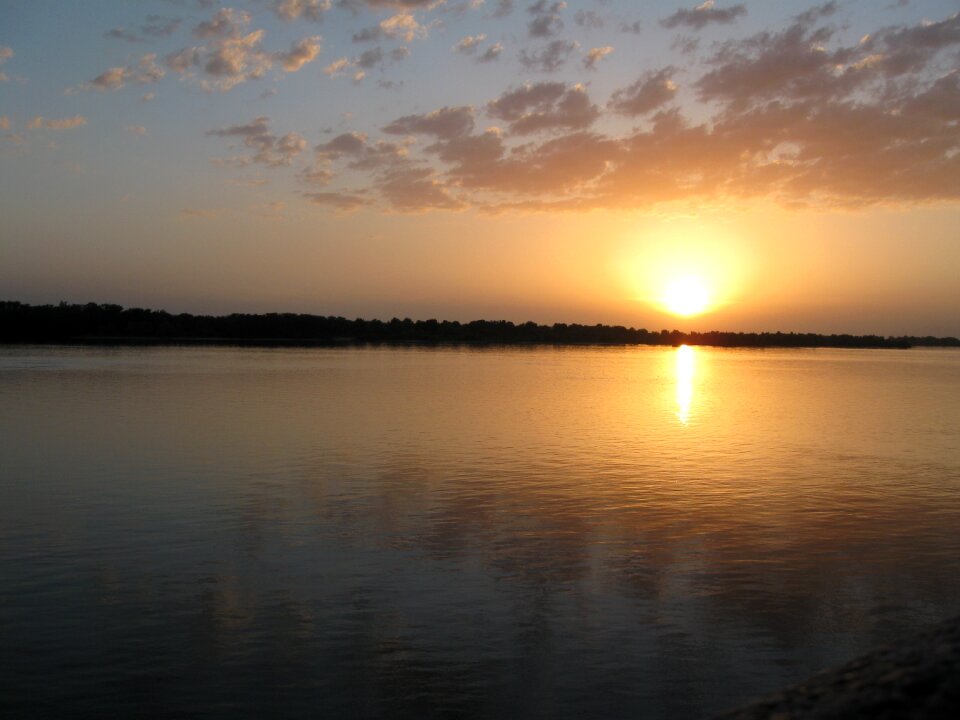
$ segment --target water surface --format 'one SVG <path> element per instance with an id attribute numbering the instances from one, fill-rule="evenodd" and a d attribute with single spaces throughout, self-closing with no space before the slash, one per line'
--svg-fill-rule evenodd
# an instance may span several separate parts
<path id="1" fill-rule="evenodd" d="M 724 709 L 960 611 L 960 352 L 935 350 L 493 349 L 140 349 L 0 348 L 0 715 L 55 718 L 94 712 L 104 717 L 697 717 Z"/>

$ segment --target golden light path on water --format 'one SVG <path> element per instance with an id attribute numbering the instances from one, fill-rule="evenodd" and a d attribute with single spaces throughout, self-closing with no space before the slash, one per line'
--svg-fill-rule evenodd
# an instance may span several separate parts
<path id="1" fill-rule="evenodd" d="M 693 397 L 693 383 L 696 367 L 696 354 L 694 348 L 686 345 L 681 345 L 677 350 L 675 356 L 676 387 L 677 415 L 680 422 L 685 425 L 689 422 L 691 408 Z"/>

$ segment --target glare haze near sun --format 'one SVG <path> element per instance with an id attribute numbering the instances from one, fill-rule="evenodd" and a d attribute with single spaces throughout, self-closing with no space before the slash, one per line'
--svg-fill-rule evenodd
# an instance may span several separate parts
<path id="1" fill-rule="evenodd" d="M 445 0 L 155 0 L 82 2 L 0 2 L 0 298 L 36 303 L 96 301 L 201 313 L 290 311 L 356 317 L 603 323 L 653 328 L 960 335 L 960 212 L 960 20 L 956 1 L 700 2 Z"/>

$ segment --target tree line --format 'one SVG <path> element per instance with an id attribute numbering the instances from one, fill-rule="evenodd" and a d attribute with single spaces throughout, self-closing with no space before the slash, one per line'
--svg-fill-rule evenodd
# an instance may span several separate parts
<path id="1" fill-rule="evenodd" d="M 824 347 L 847 348 L 905 348 L 913 346 L 960 347 L 960 340 L 954 337 L 930 337 L 768 332 L 756 333 L 710 331 L 702 333 L 603 325 L 515 323 L 507 321 L 476 320 L 471 322 L 399 319 L 387 321 L 288 313 L 210 315 L 172 314 L 165 311 L 93 303 L 81 304 L 34 305 L 13 301 L 0 301 L 0 343 L 226 344 L 273 345 L 426 344 L 515 345 L 528 344 L 553 345 L 698 345 L 724 347 Z"/>

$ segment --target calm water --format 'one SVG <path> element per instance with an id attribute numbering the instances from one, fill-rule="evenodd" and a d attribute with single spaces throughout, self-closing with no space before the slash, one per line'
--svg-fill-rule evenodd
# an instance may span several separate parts
<path id="1" fill-rule="evenodd" d="M 436 350 L 375 349 L 317 350 L 0 348 L 0 716 L 64 717 L 97 711 L 103 717 L 695 717 L 721 710 L 960 611 L 960 351 L 638 349 Z"/>

